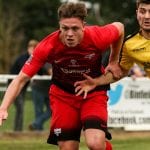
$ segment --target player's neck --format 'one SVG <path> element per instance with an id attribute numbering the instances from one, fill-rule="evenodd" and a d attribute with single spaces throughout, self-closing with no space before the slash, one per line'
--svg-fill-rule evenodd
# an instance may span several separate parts
<path id="1" fill-rule="evenodd" d="M 148 31 L 146 31 L 142 30 L 141 33 L 143 37 L 149 40 L 150 40 L 150 30 Z"/>

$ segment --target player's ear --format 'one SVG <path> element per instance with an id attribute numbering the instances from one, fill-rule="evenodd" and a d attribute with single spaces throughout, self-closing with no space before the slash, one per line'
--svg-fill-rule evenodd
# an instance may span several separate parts
<path id="1" fill-rule="evenodd" d="M 85 20 L 84 22 L 83 20 L 83 26 L 87 25 L 86 24 Z"/>
<path id="2" fill-rule="evenodd" d="M 84 32 L 84 28 L 86 24 L 86 23 L 87 22 L 83 21 L 83 30 Z"/>

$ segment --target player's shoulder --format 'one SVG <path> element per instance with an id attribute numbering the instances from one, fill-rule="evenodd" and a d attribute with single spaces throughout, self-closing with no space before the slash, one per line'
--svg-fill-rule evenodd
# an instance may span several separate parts
<path id="1" fill-rule="evenodd" d="M 46 36 L 42 41 L 42 42 L 46 42 L 50 40 L 55 40 L 53 39 L 58 40 L 59 34 L 59 30 L 58 30 L 56 31 L 55 31 Z"/>
<path id="2" fill-rule="evenodd" d="M 52 33 L 48 35 L 40 41 L 37 47 L 37 49 L 44 49 L 42 48 L 47 49 L 49 49 L 53 47 L 59 40 L 59 31 L 54 31 L 56 32 L 52 32 Z"/>
<path id="3" fill-rule="evenodd" d="M 86 30 L 84 31 L 90 32 L 95 30 L 92 30 L 98 27 L 99 26 L 95 25 L 88 25 L 90 24 L 86 25 L 84 29 Z"/>
<path id="4" fill-rule="evenodd" d="M 124 40 L 124 42 L 125 42 L 132 39 L 136 37 L 136 35 L 140 32 L 138 31 L 134 32 L 133 33 L 126 36 Z"/>
<path id="5" fill-rule="evenodd" d="M 108 31 L 113 30 L 111 29 L 116 29 L 116 27 L 112 24 L 107 24 L 105 25 L 87 25 L 85 26 L 85 30 L 84 30 L 86 33 L 90 33 L 94 34 L 95 32 L 96 35 L 99 34 L 97 35 L 101 34 L 102 34 L 102 35 Z"/>

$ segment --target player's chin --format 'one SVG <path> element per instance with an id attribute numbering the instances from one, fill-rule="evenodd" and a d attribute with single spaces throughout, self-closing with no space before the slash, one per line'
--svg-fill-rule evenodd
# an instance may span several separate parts
<path id="1" fill-rule="evenodd" d="M 78 45 L 73 43 L 67 43 L 69 44 L 65 44 L 69 47 L 76 47 Z"/>
<path id="2" fill-rule="evenodd" d="M 143 27 L 144 31 L 149 32 L 150 32 L 150 25 L 146 25 Z"/>

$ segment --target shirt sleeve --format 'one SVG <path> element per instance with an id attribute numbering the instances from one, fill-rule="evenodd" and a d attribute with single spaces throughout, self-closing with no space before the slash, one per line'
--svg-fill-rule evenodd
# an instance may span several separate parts
<path id="1" fill-rule="evenodd" d="M 117 28 L 118 27 L 116 27 L 112 24 L 107 24 L 109 25 L 101 26 L 94 26 L 95 29 L 92 31 L 94 31 L 93 36 L 93 40 L 99 49 L 104 50 L 105 50 L 113 43 L 118 40 L 119 36 L 119 32 Z"/>
<path id="2" fill-rule="evenodd" d="M 132 57 L 131 59 L 127 52 L 126 44 L 124 42 L 124 44 L 121 51 L 120 64 L 123 69 L 128 70 L 132 67 L 134 63 Z"/>
<path id="3" fill-rule="evenodd" d="M 35 55 L 31 55 L 27 61 L 26 62 L 21 71 L 25 73 L 26 74 L 31 77 L 37 73 L 42 66 L 43 66 L 44 62 L 41 62 L 38 58 L 37 59 Z"/>
<path id="4" fill-rule="evenodd" d="M 52 57 L 53 58 L 51 51 L 52 53 L 52 47 L 49 41 L 47 40 L 48 41 L 43 41 L 39 43 L 37 47 L 35 49 L 33 53 L 26 62 L 22 69 L 22 73 L 23 72 L 29 76 L 31 77 L 37 73 L 41 68 L 42 67 L 43 67 L 46 62 L 51 61 L 52 61 Z"/>

